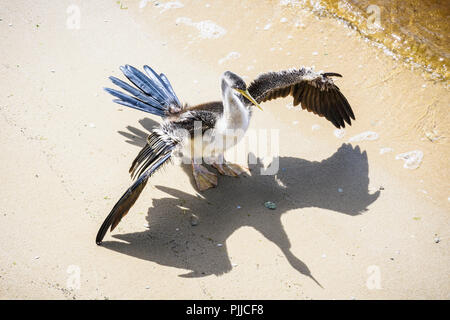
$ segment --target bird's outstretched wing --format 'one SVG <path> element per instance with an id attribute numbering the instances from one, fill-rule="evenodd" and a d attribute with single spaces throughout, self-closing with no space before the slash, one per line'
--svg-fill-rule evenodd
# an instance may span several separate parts
<path id="1" fill-rule="evenodd" d="M 249 86 L 248 90 L 252 97 L 259 103 L 290 95 L 294 98 L 293 105 L 296 106 L 301 103 L 302 108 L 327 119 L 331 122 L 338 128 L 345 127 L 345 123 L 351 125 L 351 119 L 355 120 L 355 116 L 349 103 L 330 77 L 334 76 L 343 77 L 339 74 L 335 73 L 317 73 L 307 68 L 293 69 L 276 72 L 270 72 L 259 75 Z"/>
<path id="2" fill-rule="evenodd" d="M 127 190 L 118 201 L 104 221 L 99 230 L 96 237 L 96 243 L 100 245 L 109 227 L 112 231 L 135 203 L 145 186 L 150 176 L 165 163 L 169 160 L 178 141 L 166 133 L 160 130 L 154 130 L 148 138 L 148 144 L 143 148 L 134 161 L 130 169 L 131 176 L 138 176 L 135 182 Z"/>

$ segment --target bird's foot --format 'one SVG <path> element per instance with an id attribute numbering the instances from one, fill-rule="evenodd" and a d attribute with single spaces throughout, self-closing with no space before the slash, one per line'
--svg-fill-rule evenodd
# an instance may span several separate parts
<path id="1" fill-rule="evenodd" d="M 198 164 L 192 163 L 193 173 L 194 179 L 199 190 L 202 191 L 206 190 L 210 188 L 216 187 L 218 183 L 217 175 L 214 173 L 210 172 L 207 168 L 200 164 Z"/>
<path id="2" fill-rule="evenodd" d="M 217 169 L 219 173 L 223 175 L 232 176 L 236 177 L 243 173 L 249 174 L 250 173 L 248 168 L 242 166 L 237 164 L 230 163 L 223 161 L 223 163 L 213 163 L 212 166 Z"/>

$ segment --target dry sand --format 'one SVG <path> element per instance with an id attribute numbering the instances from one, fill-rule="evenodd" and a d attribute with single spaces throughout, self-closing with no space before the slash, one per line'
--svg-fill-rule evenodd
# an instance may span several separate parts
<path id="1" fill-rule="evenodd" d="M 0 125 L 2 153 L 0 160 L 0 299 L 80 299 L 349 299 L 414 298 L 449 299 L 449 228 L 450 198 L 449 179 L 449 93 L 444 84 L 424 81 L 420 73 L 383 54 L 346 27 L 331 19 L 319 19 L 308 12 L 280 5 L 278 1 L 180 1 L 184 7 L 164 9 L 165 2 L 150 1 L 141 9 L 138 2 L 92 1 L 72 1 L 8 1 L 0 6 L 1 61 Z M 139 67 L 147 63 L 169 77 L 179 97 L 192 104 L 220 98 L 219 76 L 227 69 L 252 79 L 261 72 L 305 65 L 345 75 L 336 82 L 352 104 L 357 120 L 339 139 L 330 123 L 304 111 L 288 110 L 289 98 L 263 104 L 264 112 L 255 111 L 251 128 L 280 129 L 280 170 L 277 176 L 261 176 L 254 169 L 252 176 L 238 179 L 220 176 L 218 188 L 198 194 L 185 167 L 173 165 L 155 175 L 132 210 L 113 233 L 106 236 L 103 247 L 93 241 L 99 225 L 130 182 L 127 169 L 143 142 L 147 131 L 160 119 L 114 104 L 102 88 L 109 85 L 108 75 L 120 76 L 119 66 L 128 63 Z M 405 169 L 396 154 L 420 149 L 425 155 L 419 169 Z M 216 39 L 202 38 L 198 22 L 210 20 L 227 31 Z M 379 134 L 378 140 L 348 143 L 350 138 L 368 130 Z M 273 212 L 263 206 L 269 199 L 279 205 Z M 198 215 L 200 224 L 191 227 L 190 213 Z M 231 52 L 238 52 L 240 57 L 221 61 Z M 380 154 L 381 148 L 393 148 L 391 152 Z M 75 28 L 78 10 L 80 29 Z"/>

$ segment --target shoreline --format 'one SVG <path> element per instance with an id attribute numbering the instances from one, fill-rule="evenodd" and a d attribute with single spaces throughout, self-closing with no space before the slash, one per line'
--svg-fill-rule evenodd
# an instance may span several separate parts
<path id="1" fill-rule="evenodd" d="M 168 8 L 149 5 L 141 9 L 137 1 L 80 2 L 80 29 L 67 29 L 69 1 L 50 5 L 46 1 L 9 3 L 0 9 L 0 31 L 3 37 L 0 107 L 1 178 L 0 297 L 4 299 L 424 299 L 449 299 L 449 246 L 448 239 L 450 204 L 448 197 L 450 174 L 448 167 L 450 118 L 447 111 L 450 100 L 449 90 L 440 83 L 431 82 L 393 60 L 332 19 L 319 19 L 307 12 L 294 12 L 268 3 L 230 1 L 229 6 L 182 0 L 183 7 Z M 289 98 L 265 103 L 262 112 L 255 110 L 250 128 L 279 130 L 281 171 L 275 176 L 254 175 L 237 179 L 219 176 L 219 187 L 199 194 L 186 167 L 173 165 L 154 175 L 134 207 L 101 247 L 94 244 L 95 234 L 105 216 L 130 183 L 127 169 L 145 140 L 146 132 L 161 119 L 114 104 L 101 87 L 110 86 L 108 75 L 123 78 L 118 67 L 126 63 L 140 67 L 146 63 L 169 78 L 179 98 L 192 104 L 220 99 L 219 77 L 227 69 L 252 79 L 262 72 L 305 65 L 344 75 L 336 83 L 349 100 L 357 118 L 341 137 L 327 121 L 305 111 L 291 110 Z M 394 159 L 398 154 L 421 149 L 424 158 L 417 169 L 404 169 L 404 161 Z M 379 136 L 373 140 L 350 140 L 365 132 L 376 132 Z M 366 285 L 374 270 L 380 271 L 379 286 Z M 265 200 L 278 204 L 275 211 L 264 207 Z M 191 213 L 199 217 L 197 226 L 190 225 Z M 308 276 L 308 272 L 322 285 L 322 289 Z M 294 26 L 299 17 L 305 26 Z"/>

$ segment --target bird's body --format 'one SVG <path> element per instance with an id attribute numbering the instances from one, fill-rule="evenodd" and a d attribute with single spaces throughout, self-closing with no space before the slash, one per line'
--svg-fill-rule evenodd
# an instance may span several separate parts
<path id="1" fill-rule="evenodd" d="M 270 72 L 262 74 L 253 81 L 248 87 L 241 77 L 227 70 L 221 78 L 222 101 L 210 102 L 194 106 L 182 105 L 167 78 L 162 74 L 158 74 L 148 66 L 144 66 L 145 74 L 131 66 L 120 67 L 124 75 L 136 86 L 134 87 L 114 77 L 110 77 L 112 82 L 132 95 L 128 95 L 114 89 L 104 89 L 117 98 L 114 102 L 163 117 L 163 121 L 159 128 L 153 129 L 147 140 L 147 144 L 139 153 L 131 165 L 130 174 L 137 179 L 118 201 L 102 225 L 97 235 L 96 242 L 100 244 L 109 227 L 112 231 L 127 213 L 139 196 L 151 175 L 175 154 L 181 154 L 191 161 L 195 181 L 200 191 L 217 186 L 217 175 L 202 165 L 203 158 L 221 174 L 235 176 L 247 171 L 244 167 L 226 162 L 223 157 L 224 152 L 238 143 L 249 127 L 253 106 L 260 108 L 259 103 L 290 95 L 294 98 L 294 107 L 300 103 L 303 108 L 329 120 L 338 128 L 345 127 L 345 123 L 352 124 L 350 119 L 355 119 L 352 109 L 338 88 L 329 77 L 341 75 L 333 73 L 317 73 L 308 68 L 292 69 L 279 72 Z"/>

